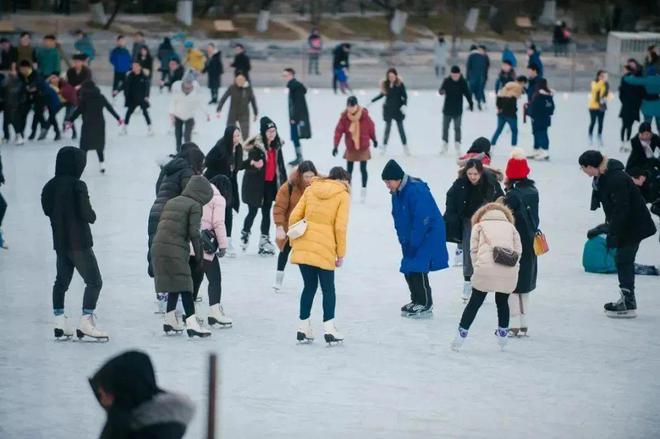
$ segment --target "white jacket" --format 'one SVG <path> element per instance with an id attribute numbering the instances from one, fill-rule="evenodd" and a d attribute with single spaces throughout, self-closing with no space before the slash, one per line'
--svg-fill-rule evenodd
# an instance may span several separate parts
<path id="1" fill-rule="evenodd" d="M 200 111 L 208 116 L 208 112 L 206 110 L 199 92 L 200 85 L 197 81 L 193 82 L 193 90 L 186 95 L 181 88 L 182 81 L 176 81 L 172 86 L 172 95 L 169 108 L 169 113 L 179 119 L 184 120 L 194 118 L 196 112 Z"/>

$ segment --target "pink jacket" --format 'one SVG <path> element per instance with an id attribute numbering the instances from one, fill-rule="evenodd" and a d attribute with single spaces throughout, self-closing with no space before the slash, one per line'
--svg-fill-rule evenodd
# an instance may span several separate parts
<path id="1" fill-rule="evenodd" d="M 203 206 L 201 225 L 201 230 L 214 230 L 218 243 L 218 247 L 221 249 L 226 249 L 228 245 L 225 223 L 225 213 L 226 201 L 217 188 L 212 183 L 213 197 L 210 202 Z M 204 260 L 213 260 L 214 255 L 204 252 Z M 191 255 L 195 255 L 191 244 Z"/>

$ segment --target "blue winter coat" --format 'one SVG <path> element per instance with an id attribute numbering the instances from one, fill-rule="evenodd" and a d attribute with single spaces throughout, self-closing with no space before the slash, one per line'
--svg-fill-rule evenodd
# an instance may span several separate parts
<path id="1" fill-rule="evenodd" d="M 509 49 L 507 48 L 503 50 L 501 58 L 502 62 L 507 61 L 511 64 L 513 68 L 517 68 L 517 60 L 515 54 Z"/>
<path id="2" fill-rule="evenodd" d="M 448 255 L 446 245 L 444 220 L 427 184 L 416 178 L 405 176 L 399 189 L 392 196 L 392 214 L 399 242 L 401 246 L 403 255 L 400 270 L 403 274 L 416 273 L 427 273 L 431 271 L 437 271 L 448 267 Z"/>
<path id="3" fill-rule="evenodd" d="M 113 66 L 115 72 L 123 73 L 127 72 L 131 70 L 132 64 L 132 58 L 130 52 L 126 48 L 122 47 L 116 47 L 110 52 L 109 61 Z"/>
<path id="4" fill-rule="evenodd" d="M 541 60 L 540 53 L 539 51 L 534 51 L 529 57 L 529 65 L 533 64 L 537 66 L 538 68 L 538 75 L 539 77 L 543 77 L 543 72 L 544 68 L 543 64 Z"/>
<path id="5" fill-rule="evenodd" d="M 542 91 L 535 95 L 535 96 L 529 104 L 527 111 L 527 113 L 532 120 L 532 126 L 533 130 L 540 130 L 547 129 L 551 124 L 551 116 L 553 115 L 555 107 L 553 97 L 552 95 Z"/>

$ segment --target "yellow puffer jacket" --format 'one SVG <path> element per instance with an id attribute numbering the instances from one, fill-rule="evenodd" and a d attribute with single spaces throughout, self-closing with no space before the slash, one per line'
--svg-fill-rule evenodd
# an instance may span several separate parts
<path id="1" fill-rule="evenodd" d="M 607 99 L 607 95 L 608 91 L 605 81 L 591 81 L 591 90 L 588 109 L 591 110 L 597 110 L 601 109 L 601 100 Z"/>
<path id="2" fill-rule="evenodd" d="M 309 265 L 326 270 L 334 270 L 337 258 L 346 256 L 346 240 L 350 199 L 348 185 L 341 181 L 316 178 L 306 190 L 291 214 L 288 222 L 291 226 L 304 218 L 307 222 L 307 228 L 305 234 L 297 239 L 291 241 L 292 251 L 292 263 Z"/>
<path id="3" fill-rule="evenodd" d="M 188 66 L 189 68 L 200 72 L 203 70 L 205 63 L 205 57 L 203 53 L 198 49 L 192 48 L 188 50 L 185 56 L 184 65 Z"/>

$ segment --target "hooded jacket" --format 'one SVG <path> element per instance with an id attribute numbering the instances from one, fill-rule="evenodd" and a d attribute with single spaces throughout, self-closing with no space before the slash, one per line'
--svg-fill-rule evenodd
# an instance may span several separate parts
<path id="1" fill-rule="evenodd" d="M 264 141 L 266 138 L 265 130 L 265 125 L 273 121 L 264 116 L 261 120 L 261 133 L 248 141 L 245 147 L 248 157 L 241 165 L 241 169 L 246 170 L 243 178 L 241 195 L 243 202 L 249 206 L 261 206 L 263 202 L 265 186 L 265 172 L 268 165 L 268 159 L 267 148 Z M 282 152 L 281 143 L 278 134 L 270 146 L 276 149 L 275 184 L 277 188 L 287 181 L 287 174 Z M 250 162 L 263 160 L 263 166 L 259 169 L 253 166 Z"/>
<path id="2" fill-rule="evenodd" d="M 214 232 L 218 245 L 218 249 L 226 249 L 228 245 L 227 235 L 225 221 L 225 216 L 226 200 L 221 194 L 218 188 L 213 184 L 211 184 L 213 195 L 211 200 L 202 207 L 201 230 L 208 230 Z M 208 261 L 213 260 L 214 254 L 203 252 L 203 258 Z M 195 254 L 191 243 L 191 255 Z"/>
<path id="3" fill-rule="evenodd" d="M 335 270 L 335 265 L 337 258 L 343 258 L 346 254 L 346 240 L 350 202 L 349 188 L 347 184 L 341 181 L 319 178 L 315 178 L 312 183 L 304 192 L 300 200 L 290 215 L 289 223 L 293 225 L 304 218 L 308 224 L 305 234 L 297 239 L 291 241 L 292 251 L 292 263 L 309 265 L 326 270 Z"/>
<path id="4" fill-rule="evenodd" d="M 532 127 L 534 131 L 546 129 L 551 125 L 551 117 L 554 113 L 555 107 L 554 101 L 552 93 L 549 93 L 544 90 L 539 90 L 531 100 L 527 109 L 527 113 L 532 120 Z"/>
<path id="5" fill-rule="evenodd" d="M 187 94 L 182 90 L 183 81 L 177 81 L 172 86 L 172 95 L 169 107 L 169 114 L 173 115 L 180 120 L 184 120 L 193 119 L 198 111 L 208 115 L 208 114 L 202 101 L 199 90 L 199 83 L 196 81 L 192 81 L 192 90 Z"/>
<path id="6" fill-rule="evenodd" d="M 86 155 L 84 151 L 72 146 L 60 148 L 56 160 L 55 176 L 44 186 L 41 196 L 42 207 L 44 212 L 50 219 L 53 235 L 53 243 L 55 251 L 83 250 L 91 248 L 93 243 L 90 225 L 96 221 L 96 215 L 91 205 L 86 184 L 80 179 L 86 164 Z"/>
<path id="7" fill-rule="evenodd" d="M 306 188 L 304 182 L 300 174 L 296 169 L 289 177 L 288 181 L 280 186 L 276 196 L 275 203 L 273 207 L 273 218 L 274 222 L 277 227 L 281 226 L 285 231 L 288 231 L 289 221 L 289 216 L 299 201 Z M 281 252 L 282 251 L 288 238 L 281 240 L 276 238 L 276 242 Z"/>
<path id="8" fill-rule="evenodd" d="M 213 197 L 213 191 L 209 182 L 202 176 L 192 176 L 181 195 L 173 198 L 166 204 L 161 215 L 151 249 L 152 264 L 155 281 L 156 292 L 193 292 L 193 286 L 192 275 L 189 263 L 191 243 L 198 262 L 202 261 L 202 251 L 200 235 L 202 212 L 202 207 L 211 201 Z"/>

